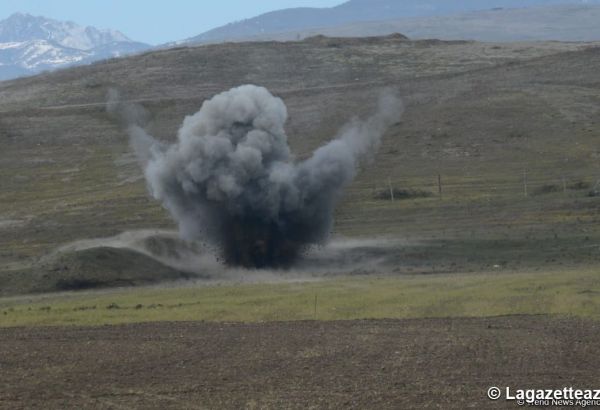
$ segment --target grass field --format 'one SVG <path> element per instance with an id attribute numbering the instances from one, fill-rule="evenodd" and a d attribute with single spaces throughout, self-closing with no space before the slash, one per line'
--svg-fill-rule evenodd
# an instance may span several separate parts
<path id="1" fill-rule="evenodd" d="M 597 268 L 548 271 L 543 273 L 524 272 L 516 274 L 498 273 L 421 275 L 394 277 L 366 277 L 295 283 L 194 286 L 175 288 L 150 288 L 0 299 L 0 326 L 73 325 L 93 325 L 161 321 L 190 321 L 195 320 L 237 322 L 284 321 L 295 320 L 340 320 L 382 318 L 413 318 L 480 317 L 521 314 L 546 314 L 600 319 L 600 273 Z"/>

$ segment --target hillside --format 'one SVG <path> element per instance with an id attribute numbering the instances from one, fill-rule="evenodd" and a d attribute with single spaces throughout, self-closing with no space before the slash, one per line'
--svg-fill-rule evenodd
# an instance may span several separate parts
<path id="1" fill-rule="evenodd" d="M 376 160 L 364 169 L 346 194 L 336 216 L 335 235 L 354 237 L 392 236 L 403 239 L 404 246 L 393 249 L 394 272 L 445 272 L 597 263 L 600 232 L 598 225 L 599 198 L 590 195 L 600 175 L 598 146 L 600 94 L 596 67 L 600 64 L 599 44 L 552 43 L 486 44 L 472 42 L 410 41 L 398 35 L 385 38 L 351 39 L 317 37 L 292 43 L 259 42 L 170 49 L 0 83 L 0 293 L 31 291 L 36 276 L 48 275 L 44 283 L 54 283 L 62 272 L 36 269 L 35 262 L 62 244 L 81 239 L 112 236 L 128 230 L 175 228 L 160 205 L 150 200 L 125 134 L 104 112 L 107 89 L 117 87 L 124 97 L 141 103 L 151 112 L 150 133 L 171 142 L 184 116 L 196 112 L 203 101 L 218 92 L 243 83 L 263 85 L 285 100 L 290 114 L 287 130 L 294 153 L 301 159 L 332 136 L 350 117 L 369 114 L 382 87 L 393 86 L 403 95 L 407 108 L 404 118 L 385 137 Z M 396 201 L 385 200 L 390 184 L 399 191 Z M 428 192 L 428 196 L 413 196 L 411 192 Z"/>
<path id="2" fill-rule="evenodd" d="M 425 17 L 354 23 L 273 34 L 254 36 L 252 40 L 276 40 L 281 41 L 301 39 L 317 35 L 348 37 L 378 36 L 401 32 L 411 38 L 416 39 L 436 38 L 447 40 L 473 40 L 491 42 L 534 41 L 596 41 L 600 39 L 600 5 L 586 5 L 567 5 L 480 11 L 454 15 Z"/>
<path id="3" fill-rule="evenodd" d="M 332 30 L 337 26 L 344 26 L 358 23 L 361 28 L 365 22 L 373 22 L 367 27 L 381 25 L 388 27 L 386 21 L 396 19 L 425 18 L 422 24 L 427 25 L 427 17 L 440 16 L 432 22 L 445 24 L 445 17 L 477 11 L 497 9 L 516 9 L 543 6 L 562 5 L 599 5 L 600 1 L 596 0 L 472 0 L 453 2 L 442 0 L 415 1 L 379 0 L 351 0 L 330 8 L 295 8 L 278 10 L 216 28 L 179 43 L 204 43 L 247 40 L 258 37 L 274 39 L 281 33 L 310 31 L 317 28 Z M 407 30 L 401 27 L 390 31 L 386 29 L 375 30 L 371 27 L 370 35 L 388 34 L 396 31 L 411 35 Z M 444 38 L 445 30 L 434 25 L 422 27 L 442 34 L 419 36 L 417 37 Z M 346 36 L 362 36 L 361 29 L 355 28 L 352 34 L 346 30 Z M 319 34 L 338 35 L 335 31 L 318 30 Z M 553 25 L 553 19 L 545 20 L 547 24 Z M 455 21 L 456 17 L 451 17 L 449 21 Z M 503 41 L 499 37 L 493 41 Z M 468 37 L 473 40 L 478 37 Z M 552 38 L 558 40 L 562 38 Z"/>

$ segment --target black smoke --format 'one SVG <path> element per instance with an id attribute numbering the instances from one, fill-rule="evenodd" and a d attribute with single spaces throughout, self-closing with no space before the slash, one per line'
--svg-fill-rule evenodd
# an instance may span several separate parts
<path id="1" fill-rule="evenodd" d="M 386 129 L 401 118 L 402 104 L 391 92 L 383 93 L 375 113 L 365 120 L 354 120 L 345 126 L 333 140 L 316 150 L 310 158 L 299 162 L 293 160 L 284 129 L 288 111 L 282 100 L 272 95 L 267 89 L 251 85 L 244 85 L 219 94 L 203 103 L 197 114 L 186 117 L 178 133 L 178 142 L 169 146 L 162 145 L 144 131 L 143 122 L 147 115 L 139 107 L 121 103 L 116 94 L 109 95 L 108 110 L 119 115 L 126 122 L 132 146 L 141 162 L 151 195 L 163 204 L 177 222 L 181 236 L 187 240 L 207 240 L 219 248 L 227 264 L 252 268 L 289 267 L 307 245 L 324 243 L 332 225 L 334 207 L 342 191 L 355 177 L 360 161 L 374 154 Z"/>

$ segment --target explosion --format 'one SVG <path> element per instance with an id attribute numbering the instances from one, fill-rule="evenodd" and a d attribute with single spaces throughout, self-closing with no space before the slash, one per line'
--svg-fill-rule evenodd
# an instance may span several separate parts
<path id="1" fill-rule="evenodd" d="M 345 126 L 332 141 L 316 150 L 310 158 L 296 163 L 292 157 L 284 128 L 287 117 L 286 104 L 263 87 L 244 85 L 219 94 L 204 102 L 196 114 L 186 117 L 178 133 L 177 143 L 168 146 L 163 145 L 145 132 L 139 119 L 144 116 L 140 107 L 123 104 L 114 94 L 109 97 L 108 110 L 126 120 L 132 146 L 141 162 L 151 195 L 163 204 L 178 224 L 180 234 L 184 240 L 204 240 L 218 247 L 227 265 L 251 268 L 288 268 L 307 245 L 324 243 L 332 226 L 334 207 L 343 190 L 355 177 L 359 163 L 374 154 L 386 129 L 399 120 L 402 110 L 401 101 L 389 92 L 381 95 L 376 113 L 364 121 L 355 119 Z"/>

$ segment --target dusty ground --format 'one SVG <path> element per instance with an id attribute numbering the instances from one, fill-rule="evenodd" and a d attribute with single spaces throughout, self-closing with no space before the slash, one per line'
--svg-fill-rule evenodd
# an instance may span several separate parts
<path id="1" fill-rule="evenodd" d="M 599 388 L 600 344 L 597 340 L 600 323 L 575 319 L 559 319 L 542 316 L 515 316 L 483 319 L 451 319 L 241 324 L 223 324 L 196 322 L 144 324 L 90 328 L 17 328 L 0 330 L 0 409 L 38 408 L 53 409 L 76 408 L 120 409 L 223 408 L 475 408 L 517 408 L 516 404 L 503 401 L 493 403 L 486 398 L 487 387 L 542 388 L 572 386 L 578 388 Z"/>

